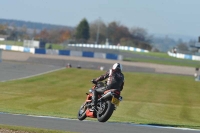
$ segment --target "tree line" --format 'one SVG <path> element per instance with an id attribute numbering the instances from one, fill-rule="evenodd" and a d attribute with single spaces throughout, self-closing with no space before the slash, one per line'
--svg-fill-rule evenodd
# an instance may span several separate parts
<path id="1" fill-rule="evenodd" d="M 150 44 L 151 40 L 151 36 L 149 35 L 148 34 L 146 30 L 142 28 L 134 28 L 130 29 L 127 27 L 123 25 L 118 22 L 113 21 L 106 25 L 104 22 L 99 19 L 94 21 L 89 24 L 88 23 L 86 19 L 84 18 L 79 24 L 76 29 L 75 36 L 76 42 L 81 43 L 81 42 L 97 44 L 105 44 L 107 39 L 109 44 L 115 45 L 130 46 L 146 49 L 150 50 L 152 48 Z"/>
<path id="2" fill-rule="evenodd" d="M 42 29 L 34 28 L 33 27 L 34 23 L 31 23 L 31 27 L 28 27 L 27 25 L 20 23 L 20 25 L 15 25 L 14 21 L 13 23 L 12 21 L 12 25 L 9 23 L 0 24 L 0 34 L 3 35 L 8 35 L 7 39 L 10 40 L 22 40 L 29 39 L 40 40 L 40 39 L 44 40 L 49 43 L 54 43 L 59 44 L 64 42 L 69 43 L 80 43 L 99 44 L 103 44 L 108 43 L 112 45 L 131 46 L 149 50 L 152 50 L 151 41 L 152 36 L 148 34 L 148 33 L 145 29 L 138 27 L 132 28 L 130 29 L 124 25 L 123 25 L 118 22 L 114 21 L 107 24 L 105 24 L 102 20 L 98 19 L 90 23 L 89 24 L 86 18 L 83 18 L 80 22 L 76 27 L 58 26 L 57 28 L 54 24 L 53 28 L 47 27 Z"/>

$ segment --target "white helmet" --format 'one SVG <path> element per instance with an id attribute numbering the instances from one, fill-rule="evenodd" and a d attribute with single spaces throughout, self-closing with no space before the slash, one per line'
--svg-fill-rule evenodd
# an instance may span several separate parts
<path id="1" fill-rule="evenodd" d="M 120 69 L 118 70 L 122 71 L 122 65 L 119 63 L 115 63 L 112 68 L 114 70 Z"/>

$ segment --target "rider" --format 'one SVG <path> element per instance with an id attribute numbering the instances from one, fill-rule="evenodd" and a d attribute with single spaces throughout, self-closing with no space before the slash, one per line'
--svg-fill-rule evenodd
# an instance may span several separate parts
<path id="1" fill-rule="evenodd" d="M 96 110 L 98 95 L 100 93 L 102 93 L 103 95 L 104 91 L 111 89 L 116 89 L 120 91 L 124 90 L 123 89 L 124 83 L 124 76 L 122 72 L 122 65 L 119 63 L 115 63 L 112 67 L 112 69 L 111 69 L 104 74 L 97 78 L 92 80 L 92 81 L 95 85 L 98 81 L 100 81 L 104 80 L 108 78 L 107 83 L 107 85 L 105 86 L 94 89 L 94 96 L 92 100 L 93 101 L 92 104 Z"/>

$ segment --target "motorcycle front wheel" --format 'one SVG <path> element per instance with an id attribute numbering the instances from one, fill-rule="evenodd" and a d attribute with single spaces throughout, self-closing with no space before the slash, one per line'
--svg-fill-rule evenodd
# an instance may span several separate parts
<path id="1" fill-rule="evenodd" d="M 88 116 L 86 116 L 86 112 L 87 106 L 86 108 L 85 103 L 83 103 L 80 108 L 78 112 L 77 118 L 82 121 L 83 120 Z"/>
<path id="2" fill-rule="evenodd" d="M 112 101 L 107 100 L 109 101 L 102 101 L 101 106 L 96 107 L 98 108 L 97 117 L 98 121 L 101 122 L 105 122 L 110 118 L 113 113 L 115 107 L 114 106 L 111 102 Z"/>

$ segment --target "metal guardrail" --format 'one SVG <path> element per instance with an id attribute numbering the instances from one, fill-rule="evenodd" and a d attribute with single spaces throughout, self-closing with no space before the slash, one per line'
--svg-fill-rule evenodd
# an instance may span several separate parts
<path id="1" fill-rule="evenodd" d="M 47 49 L 33 48 L 29 48 L 20 46 L 4 45 L 0 45 L 0 49 L 13 51 L 17 51 L 30 53 L 35 54 L 42 54 L 55 55 L 72 56 L 84 57 L 95 58 L 107 59 L 116 60 L 123 60 L 123 56 L 121 55 L 110 53 L 95 52 L 87 51 L 79 51 L 67 50 L 63 50 Z"/>
<path id="2" fill-rule="evenodd" d="M 103 49 L 107 49 L 122 50 L 132 51 L 139 52 L 145 52 L 146 53 L 150 51 L 142 49 L 129 46 L 123 46 L 111 45 L 107 45 L 93 44 L 68 44 L 68 46 L 75 47 L 81 47 L 90 48 Z"/>
<path id="3" fill-rule="evenodd" d="M 174 57 L 178 58 L 185 59 L 193 60 L 200 61 L 200 56 L 193 55 L 178 53 L 173 53 L 169 51 L 168 50 L 168 55 Z"/>

